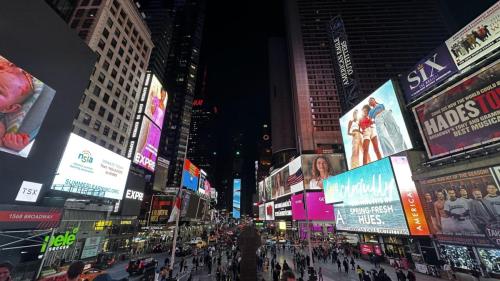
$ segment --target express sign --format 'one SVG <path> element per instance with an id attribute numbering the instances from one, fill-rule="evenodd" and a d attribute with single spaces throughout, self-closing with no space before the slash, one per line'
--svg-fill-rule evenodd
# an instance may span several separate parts
<path id="1" fill-rule="evenodd" d="M 125 198 L 128 199 L 142 201 L 143 199 L 144 193 L 142 192 L 132 190 L 128 189 L 126 192 Z"/>

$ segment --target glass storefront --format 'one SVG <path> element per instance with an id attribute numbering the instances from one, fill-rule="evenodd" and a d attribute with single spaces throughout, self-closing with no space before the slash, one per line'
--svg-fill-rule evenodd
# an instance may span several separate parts
<path id="1" fill-rule="evenodd" d="M 443 260 L 447 263 L 449 263 L 454 270 L 464 272 L 470 272 L 476 268 L 475 262 L 473 258 L 474 254 L 472 248 L 464 246 L 452 245 L 448 245 L 444 244 L 439 247 L 440 254 Z"/>
<path id="2" fill-rule="evenodd" d="M 481 261 L 482 267 L 486 274 L 492 277 L 496 278 L 500 278 L 500 249 L 486 248 L 477 248 L 478 254 Z"/>

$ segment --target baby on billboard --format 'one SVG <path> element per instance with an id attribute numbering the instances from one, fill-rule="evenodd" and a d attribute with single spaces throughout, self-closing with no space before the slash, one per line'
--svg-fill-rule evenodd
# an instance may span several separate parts
<path id="1" fill-rule="evenodd" d="M 51 102 L 55 94 L 55 91 L 33 76 L 17 66 L 5 58 L 0 55 L 0 150 L 6 152 L 20 156 L 27 157 L 32 143 L 37 135 Z"/>

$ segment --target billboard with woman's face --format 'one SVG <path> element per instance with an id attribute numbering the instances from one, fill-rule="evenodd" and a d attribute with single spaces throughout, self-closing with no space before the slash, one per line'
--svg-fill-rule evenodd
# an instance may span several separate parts
<path id="1" fill-rule="evenodd" d="M 29 153 L 52 101 L 55 95 L 55 90 L 49 87 L 41 81 L 0 55 L 0 151 L 24 157 L 28 157 Z"/>
<path id="2" fill-rule="evenodd" d="M 412 148 L 412 144 L 405 123 L 397 96 L 396 90 L 391 80 L 389 80 L 340 118 L 341 131 L 347 159 L 348 169 L 352 169 L 386 157 Z"/>

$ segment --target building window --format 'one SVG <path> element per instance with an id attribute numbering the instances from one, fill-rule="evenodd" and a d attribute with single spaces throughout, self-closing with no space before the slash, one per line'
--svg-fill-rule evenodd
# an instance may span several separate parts
<path id="1" fill-rule="evenodd" d="M 88 30 L 81 30 L 78 34 L 78 35 L 81 39 L 85 40 L 88 34 Z"/>
<path id="2" fill-rule="evenodd" d="M 97 13 L 97 9 L 89 9 L 87 15 L 87 17 L 95 17 Z"/>
<path id="3" fill-rule="evenodd" d="M 122 105 L 119 110 L 119 114 L 123 115 L 124 111 L 124 107 Z"/>
<path id="4" fill-rule="evenodd" d="M 111 91 L 113 89 L 114 85 L 115 84 L 111 81 L 108 81 L 107 88 L 107 89 Z"/>
<path id="5" fill-rule="evenodd" d="M 113 57 L 113 52 L 110 50 L 108 50 L 106 56 L 111 60 Z"/>
<path id="6" fill-rule="evenodd" d="M 116 110 L 117 104 L 118 103 L 114 100 L 113 99 L 111 106 L 112 109 Z"/>
<path id="7" fill-rule="evenodd" d="M 110 96 L 108 94 L 104 94 L 103 101 L 106 103 L 108 103 Z"/>
<path id="8" fill-rule="evenodd" d="M 94 21 L 93 19 L 88 19 L 84 20 L 84 21 L 82 25 L 82 28 L 87 29 L 91 27 Z"/>
<path id="9" fill-rule="evenodd" d="M 103 68 L 107 71 L 108 71 L 110 65 L 106 60 L 103 64 Z"/>
<path id="10" fill-rule="evenodd" d="M 108 27 L 111 28 L 112 28 L 113 24 L 113 23 L 112 19 L 108 17 L 107 22 Z"/>
<path id="11" fill-rule="evenodd" d="M 117 41 L 114 39 L 112 39 L 111 44 L 113 48 L 115 48 L 117 44 Z"/>
<path id="12" fill-rule="evenodd" d="M 109 134 L 110 128 L 107 126 L 105 126 L 103 130 L 103 134 L 104 136 L 108 136 Z"/>
<path id="13" fill-rule="evenodd" d="M 99 120 L 95 120 L 94 125 L 94 129 L 98 131 L 99 130 L 101 126 L 101 122 Z"/>
<path id="14" fill-rule="evenodd" d="M 125 114 L 126 120 L 130 120 L 131 116 L 132 115 L 128 112 L 126 112 L 126 116 Z"/>
<path id="15" fill-rule="evenodd" d="M 99 116 L 104 117 L 105 112 L 105 108 L 102 106 L 100 106 L 98 113 Z"/>
<path id="16" fill-rule="evenodd" d="M 121 91 L 118 87 L 115 92 L 115 96 L 118 97 L 120 97 L 121 93 Z"/>
<path id="17" fill-rule="evenodd" d="M 92 5 L 93 6 L 99 6 L 101 4 L 102 0 L 93 0 Z"/>
<path id="18" fill-rule="evenodd" d="M 108 147 L 111 151 L 112 150 L 114 149 L 114 145 L 113 144 L 109 144 Z"/>
<path id="19" fill-rule="evenodd" d="M 96 102 L 92 99 L 91 98 L 88 104 L 88 108 L 92 111 L 94 111 L 96 106 Z"/>
<path id="20" fill-rule="evenodd" d="M 93 94 L 98 97 L 99 97 L 101 92 L 101 88 L 99 86 L 95 85 L 94 87 Z"/>
<path id="21" fill-rule="evenodd" d="M 99 140 L 101 141 L 99 142 L 101 146 L 105 147 L 106 143 L 107 142 L 103 140 Z"/>
<path id="22" fill-rule="evenodd" d="M 91 117 L 89 114 L 85 113 L 83 118 L 82 123 L 88 126 L 90 123 L 92 118 Z"/>
<path id="23" fill-rule="evenodd" d="M 101 72 L 99 75 L 98 80 L 99 82 L 104 83 L 105 77 L 104 73 Z"/>
<path id="24" fill-rule="evenodd" d="M 112 78 L 114 78 L 115 79 L 117 75 L 117 72 L 114 68 L 111 73 Z"/>
<path id="25" fill-rule="evenodd" d="M 119 48 L 118 54 L 121 56 L 125 55 L 124 54 L 124 50 L 121 48 Z"/>
<path id="26" fill-rule="evenodd" d="M 119 38 L 121 34 L 120 30 L 119 29 L 115 29 L 114 33 L 117 38 Z"/>
<path id="27" fill-rule="evenodd" d="M 73 20 L 71 24 L 71 28 L 74 29 L 78 26 L 79 22 L 79 21 L 80 20 L 76 19 L 74 20 Z"/>
<path id="28" fill-rule="evenodd" d="M 78 134 L 79 136 L 84 137 L 86 136 L 86 131 L 82 129 L 79 129 Z"/>
<path id="29" fill-rule="evenodd" d="M 122 130 L 126 135 L 128 128 L 128 124 L 124 123 L 122 129 Z"/>
<path id="30" fill-rule="evenodd" d="M 96 142 L 97 138 L 95 135 L 91 135 L 90 137 L 90 141 L 95 142 Z"/>
<path id="31" fill-rule="evenodd" d="M 111 139 L 115 141 L 116 141 L 118 135 L 116 131 L 113 131 L 112 134 Z"/>
<path id="32" fill-rule="evenodd" d="M 120 136 L 119 141 L 119 143 L 123 145 L 124 143 L 124 136 Z"/>
<path id="33" fill-rule="evenodd" d="M 117 148 L 116 152 L 119 154 L 121 154 L 121 149 Z"/>
<path id="34" fill-rule="evenodd" d="M 107 121 L 111 123 L 113 122 L 114 115 L 110 112 L 111 113 L 108 113 Z"/>
<path id="35" fill-rule="evenodd" d="M 120 58 L 116 58 L 115 63 L 114 62 L 115 66 L 120 67 L 121 63 L 122 62 L 118 59 Z"/>
<path id="36" fill-rule="evenodd" d="M 114 124 L 116 128 L 120 128 L 121 123 L 121 119 L 120 118 L 116 118 L 115 120 L 115 124 Z"/>

